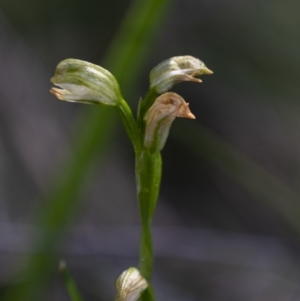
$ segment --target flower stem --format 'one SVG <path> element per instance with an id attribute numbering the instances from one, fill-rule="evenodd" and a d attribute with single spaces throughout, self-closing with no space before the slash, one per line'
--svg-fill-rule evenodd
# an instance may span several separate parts
<path id="1" fill-rule="evenodd" d="M 139 132 L 137 126 L 137 124 L 133 115 L 131 109 L 125 100 L 121 99 L 116 107 L 116 108 L 121 120 L 125 130 L 127 133 L 131 141 L 135 151 L 136 156 L 139 156 L 141 152 L 141 141 L 139 136 Z"/>
<path id="2" fill-rule="evenodd" d="M 142 131 L 143 133 L 144 129 L 144 121 L 143 119 L 146 113 L 151 106 L 154 102 L 158 95 L 154 90 L 150 89 L 143 100 L 140 101 L 138 109 L 138 119 L 137 117 L 138 126 Z"/>
<path id="3" fill-rule="evenodd" d="M 137 191 L 142 227 L 142 231 L 140 241 L 140 271 L 143 276 L 148 282 L 150 281 L 153 267 L 153 252 L 151 228 L 152 219 L 156 204 L 159 192 L 162 166 L 161 156 L 159 152 L 152 153 L 147 150 L 143 150 L 140 157 L 136 160 Z"/>

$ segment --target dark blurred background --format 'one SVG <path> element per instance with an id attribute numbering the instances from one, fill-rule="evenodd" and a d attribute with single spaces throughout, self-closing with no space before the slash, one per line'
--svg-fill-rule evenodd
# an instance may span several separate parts
<path id="1" fill-rule="evenodd" d="M 148 88 L 149 71 L 161 61 L 172 56 L 188 54 L 200 58 L 215 74 L 203 77 L 203 84 L 181 83 L 172 90 L 183 96 L 196 116 L 196 121 L 178 119 L 174 122 L 168 142 L 163 152 L 163 175 L 161 192 L 154 221 L 154 242 L 156 257 L 155 273 L 153 278 L 157 299 L 221 301 L 300 300 L 300 199 L 299 195 L 300 163 L 299 73 L 300 65 L 300 2 L 296 0 L 221 1 L 177 0 L 172 2 L 151 44 L 151 51 L 140 67 L 142 71 L 132 91 L 127 91 L 124 95 L 135 111 L 139 97 L 144 96 Z M 0 296 L 23 279 L 17 277 L 26 265 L 27 258 L 33 255 L 32 241 L 39 230 L 34 221 L 51 182 L 63 172 L 62 163 L 72 155 L 73 140 L 80 141 L 78 126 L 86 109 L 84 105 L 60 102 L 49 93 L 51 78 L 58 62 L 66 58 L 76 58 L 100 64 L 132 1 L 104 0 L 100 1 L 90 0 L 83 1 L 0 0 L 0 264 Z M 114 296 L 114 279 L 125 269 L 138 263 L 139 220 L 135 194 L 134 161 L 132 149 L 119 121 L 115 137 L 107 148 L 101 163 L 96 161 L 80 196 L 80 203 L 60 244 L 55 247 L 59 257 L 66 259 L 70 270 L 85 300 L 112 300 Z M 62 280 L 55 269 L 44 291 L 42 300 L 69 300 Z"/>

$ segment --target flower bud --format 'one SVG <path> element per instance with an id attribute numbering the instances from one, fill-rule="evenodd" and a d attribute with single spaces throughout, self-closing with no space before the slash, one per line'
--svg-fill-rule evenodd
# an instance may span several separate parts
<path id="1" fill-rule="evenodd" d="M 164 146 L 169 133 L 170 128 L 172 123 L 176 117 L 183 117 L 187 118 L 196 119 L 189 109 L 189 104 L 185 102 L 183 98 L 177 94 L 172 92 L 168 92 L 159 96 L 147 112 L 144 118 L 146 122 L 146 127 L 144 141 L 144 146 L 148 149 L 152 151 L 161 151 Z"/>
<path id="2" fill-rule="evenodd" d="M 79 102 L 91 104 L 92 103 L 110 105 L 116 105 L 118 101 L 122 98 L 118 83 L 114 76 L 107 70 L 97 65 L 76 59 L 66 59 L 57 65 L 54 76 L 50 81 L 61 88 L 51 88 L 50 92 L 55 95 L 58 99 L 73 102 Z"/>
<path id="3" fill-rule="evenodd" d="M 154 89 L 156 93 L 161 94 L 169 90 L 176 84 L 182 81 L 200 82 L 202 81 L 194 76 L 205 74 L 212 74 L 213 72 L 207 68 L 203 62 L 196 58 L 191 56 L 176 56 L 178 57 L 173 57 L 162 62 L 152 69 L 150 73 L 150 89 Z"/>
<path id="4" fill-rule="evenodd" d="M 117 289 L 117 293 L 115 299 L 115 301 L 134 301 L 138 300 L 142 292 L 146 289 L 148 285 L 146 280 L 142 277 L 138 269 L 132 267 L 122 273 L 117 279 L 115 283 L 116 289 Z"/>

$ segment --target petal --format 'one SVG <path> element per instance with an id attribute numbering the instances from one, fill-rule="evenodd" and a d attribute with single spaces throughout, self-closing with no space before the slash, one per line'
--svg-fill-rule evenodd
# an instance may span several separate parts
<path id="1" fill-rule="evenodd" d="M 116 105 L 121 98 L 121 93 L 117 82 L 113 75 L 105 69 L 101 67 L 84 61 L 73 59 L 68 59 L 59 63 L 56 69 L 54 77 L 51 80 L 52 83 L 61 88 L 62 89 L 53 88 L 49 91 L 59 99 L 73 102 L 92 103 L 110 105 Z"/>
<path id="2" fill-rule="evenodd" d="M 176 84 L 182 81 L 200 82 L 202 81 L 194 76 L 205 74 L 212 74 L 213 72 L 206 67 L 204 63 L 200 60 L 194 57 L 190 56 L 176 56 L 178 57 L 173 57 L 162 62 L 152 69 L 150 73 L 150 88 L 155 90 L 156 93 L 160 94 L 166 92 L 172 88 Z"/>

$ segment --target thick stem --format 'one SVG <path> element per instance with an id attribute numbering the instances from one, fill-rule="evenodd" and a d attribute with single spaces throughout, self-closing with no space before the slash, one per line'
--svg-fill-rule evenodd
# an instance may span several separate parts
<path id="1" fill-rule="evenodd" d="M 141 235 L 140 238 L 140 258 L 139 265 L 140 271 L 143 276 L 148 282 L 151 280 L 151 276 L 153 268 L 153 246 L 151 232 L 151 221 L 145 222 L 146 223 L 143 222 Z"/>
<path id="2" fill-rule="evenodd" d="M 161 156 L 159 152 L 151 153 L 147 150 L 143 150 L 140 157 L 137 159 L 136 166 L 137 188 L 139 206 L 142 225 L 142 230 L 140 242 L 140 269 L 141 273 L 146 280 L 150 282 L 153 266 L 153 252 L 151 230 L 151 223 L 159 192 L 160 185 L 162 164 L 161 160 Z"/>

